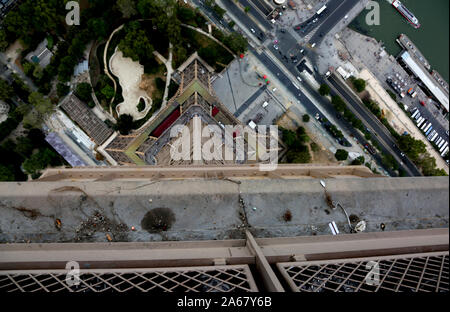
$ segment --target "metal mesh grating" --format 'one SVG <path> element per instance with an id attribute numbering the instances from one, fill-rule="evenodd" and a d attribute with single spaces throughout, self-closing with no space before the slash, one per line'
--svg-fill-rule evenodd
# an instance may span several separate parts
<path id="1" fill-rule="evenodd" d="M 448 252 L 405 256 L 350 259 L 344 259 L 328 261 L 319 261 L 288 263 L 277 263 L 278 268 L 290 286 L 293 291 L 300 292 L 414 292 L 449 292 L 449 261 Z M 371 261 L 378 263 L 378 279 L 374 280 L 373 266 L 365 266 Z M 366 280 L 367 276 L 371 280 Z"/>
<path id="2" fill-rule="evenodd" d="M 258 291 L 248 265 L 231 265 L 229 266 L 199 267 L 171 268 L 116 270 L 80 270 L 80 284 L 76 286 L 69 286 L 66 282 L 67 270 L 41 271 L 0 272 L 0 292 L 131 292 L 217 292 Z"/>

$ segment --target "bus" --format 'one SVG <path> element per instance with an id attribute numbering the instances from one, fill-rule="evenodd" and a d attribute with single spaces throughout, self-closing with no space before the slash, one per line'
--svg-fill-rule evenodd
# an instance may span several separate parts
<path id="1" fill-rule="evenodd" d="M 319 9 L 316 14 L 319 15 L 324 12 L 327 8 L 327 6 L 325 5 Z"/>
<path id="2" fill-rule="evenodd" d="M 426 136 L 428 136 L 431 132 L 433 129 L 433 127 L 430 127 L 425 133 Z"/>

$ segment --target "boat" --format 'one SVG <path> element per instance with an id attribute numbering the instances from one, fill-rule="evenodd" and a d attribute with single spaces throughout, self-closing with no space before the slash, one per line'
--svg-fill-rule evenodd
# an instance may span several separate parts
<path id="1" fill-rule="evenodd" d="M 396 9 L 396 10 L 404 16 L 413 27 L 417 29 L 421 26 L 418 19 L 416 18 L 414 14 L 407 9 L 405 5 L 402 4 L 401 1 L 397 0 L 393 0 L 392 4 Z"/>

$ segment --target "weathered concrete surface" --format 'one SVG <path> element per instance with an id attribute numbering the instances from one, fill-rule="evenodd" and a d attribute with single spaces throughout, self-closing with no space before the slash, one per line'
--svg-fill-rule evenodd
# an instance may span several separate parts
<path id="1" fill-rule="evenodd" d="M 325 190 L 317 179 L 223 180 L 172 180 L 145 182 L 47 182 L 21 183 L 0 183 L 0 243 L 13 242 L 78 242 L 188 240 L 243 238 L 246 226 L 257 237 L 276 237 L 331 234 L 327 223 L 335 220 L 342 234 L 350 232 L 344 213 L 340 208 L 331 209 L 327 203 Z M 371 178 L 325 179 L 326 191 L 330 200 L 341 203 L 349 215 L 354 215 L 367 222 L 367 232 L 381 231 L 380 224 L 385 223 L 385 231 L 412 229 L 448 227 L 449 207 L 449 177 L 425 178 Z M 158 233 L 148 233 L 140 224 L 145 215 L 154 208 L 169 208 L 174 216 L 174 222 L 166 224 L 163 217 L 155 222 L 162 230 Z M 291 211 L 292 219 L 285 222 L 284 215 L 287 210 Z M 56 218 L 60 220 L 62 225 L 59 231 L 55 225 Z"/>

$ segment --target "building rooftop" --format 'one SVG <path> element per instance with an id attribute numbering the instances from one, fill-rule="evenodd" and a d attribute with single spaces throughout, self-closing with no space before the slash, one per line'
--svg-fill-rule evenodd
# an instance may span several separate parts
<path id="1" fill-rule="evenodd" d="M 449 98 L 447 94 L 445 94 L 437 83 L 433 78 L 430 73 L 423 69 L 411 56 L 408 51 L 406 51 L 401 54 L 401 58 L 410 69 L 425 85 L 436 98 L 445 108 L 448 113 L 449 109 Z"/>
<path id="2" fill-rule="evenodd" d="M 113 134 L 113 130 L 111 129 L 88 108 L 87 105 L 77 98 L 74 94 L 69 94 L 60 104 L 60 106 L 64 111 L 73 121 L 77 123 L 79 127 L 89 135 L 96 144 L 101 145 Z"/>

